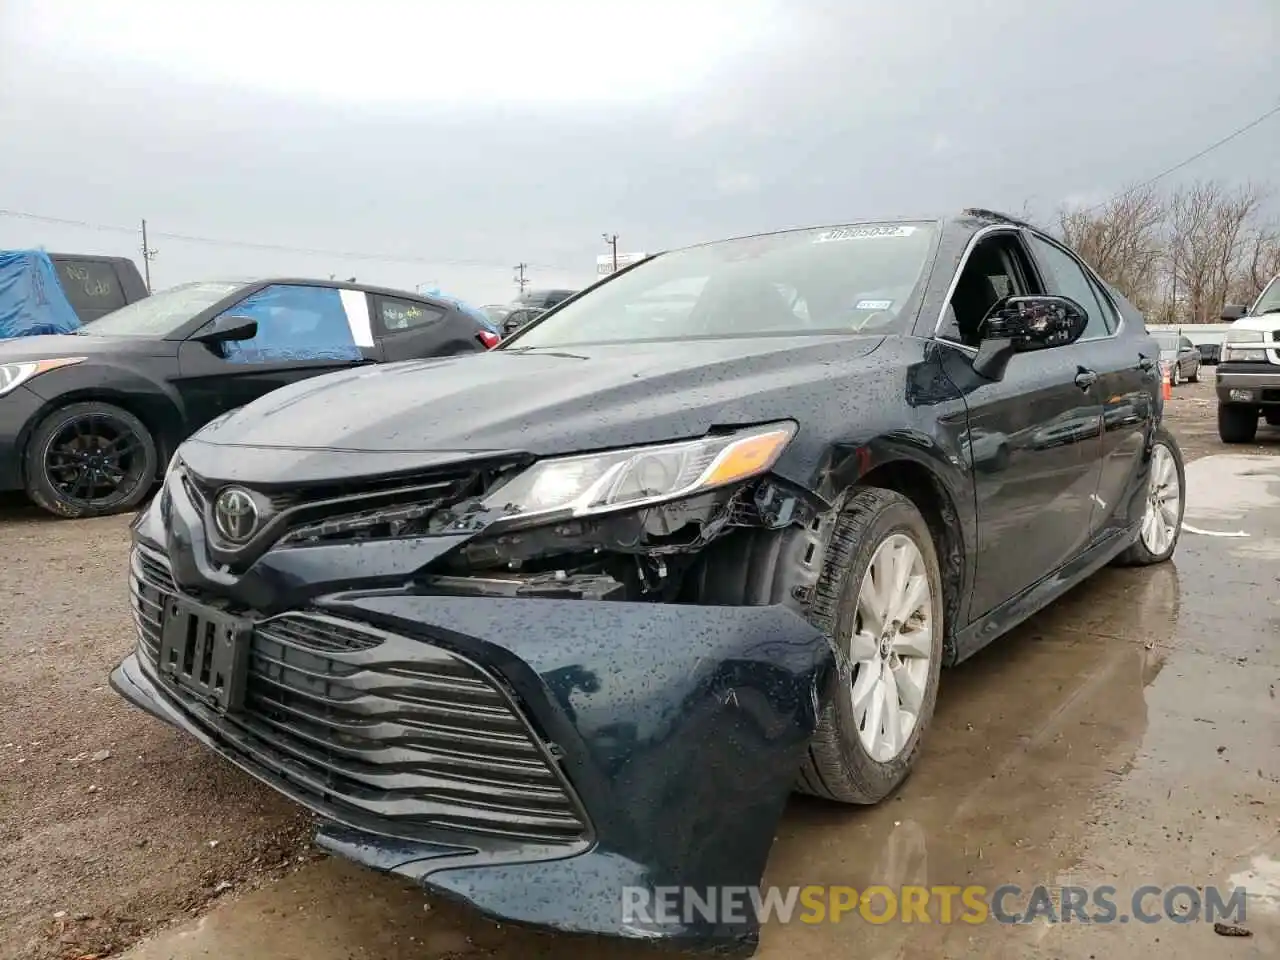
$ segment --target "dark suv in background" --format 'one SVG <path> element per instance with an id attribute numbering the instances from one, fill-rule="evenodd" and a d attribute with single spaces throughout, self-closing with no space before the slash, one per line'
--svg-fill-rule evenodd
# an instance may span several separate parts
<path id="1" fill-rule="evenodd" d="M 69 302 L 82 323 L 88 323 L 108 313 L 148 296 L 148 290 L 136 265 L 129 258 L 91 255 L 50 253 L 49 257 L 55 268 L 58 280 Z"/>

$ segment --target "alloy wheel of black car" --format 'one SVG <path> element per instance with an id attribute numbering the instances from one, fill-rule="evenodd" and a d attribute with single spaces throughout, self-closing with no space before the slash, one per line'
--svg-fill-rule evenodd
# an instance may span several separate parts
<path id="1" fill-rule="evenodd" d="M 35 430 L 28 446 L 26 461 L 27 491 L 32 501 L 50 513 L 67 518 L 100 516 L 134 509 L 146 495 L 156 474 L 157 451 L 150 433 L 137 416 L 111 404 L 90 402 L 70 405 L 49 415 Z"/>
<path id="2" fill-rule="evenodd" d="M 888 489 L 870 487 L 854 489 L 834 524 L 816 591 L 811 620 L 828 631 L 842 652 L 838 682 L 823 710 L 797 785 L 803 792 L 847 803 L 872 804 L 884 799 L 909 776 L 934 710 L 942 658 L 944 608 L 941 575 L 932 536 L 923 516 L 909 498 Z"/>
<path id="3" fill-rule="evenodd" d="M 1188 379 L 1189 382 L 1197 384 L 1201 382 L 1201 363 L 1197 361 L 1197 363 Z"/>
<path id="4" fill-rule="evenodd" d="M 1180 449 L 1167 428 L 1161 426 L 1155 435 L 1149 461 L 1149 476 L 1139 538 L 1114 560 L 1117 566 L 1145 566 L 1164 562 L 1171 558 L 1179 541 L 1185 507 L 1185 478 L 1184 463 Z"/>

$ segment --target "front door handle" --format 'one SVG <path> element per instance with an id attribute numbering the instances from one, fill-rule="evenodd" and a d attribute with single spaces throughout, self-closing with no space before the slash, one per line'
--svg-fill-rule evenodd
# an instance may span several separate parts
<path id="1" fill-rule="evenodd" d="M 1088 390 L 1097 382 L 1098 376 L 1096 372 L 1084 368 L 1080 368 L 1074 379 L 1076 386 L 1083 390 Z"/>

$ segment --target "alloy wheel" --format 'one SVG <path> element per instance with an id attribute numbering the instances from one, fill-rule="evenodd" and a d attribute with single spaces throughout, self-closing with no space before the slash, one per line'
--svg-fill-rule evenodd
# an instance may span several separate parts
<path id="1" fill-rule="evenodd" d="M 1177 468 L 1173 454 L 1165 444 L 1157 442 L 1152 451 L 1148 493 L 1141 529 L 1142 542 L 1150 553 L 1157 556 L 1164 554 L 1173 543 L 1180 520 L 1182 495 Z"/>
<path id="2" fill-rule="evenodd" d="M 860 741 L 871 758 L 882 763 L 895 759 L 905 748 L 918 721 L 930 674 L 930 659 L 934 649 L 931 587 L 923 556 L 912 538 L 900 533 L 887 538 L 879 545 L 865 573 L 859 593 L 850 657 L 854 663 L 851 682 L 852 705 Z"/>
<path id="3" fill-rule="evenodd" d="M 45 448 L 43 465 L 50 486 L 67 501 L 81 505 L 97 505 L 128 497 L 140 482 L 146 459 L 142 442 L 129 425 L 108 414 L 91 413 L 68 420 L 57 429 Z"/>

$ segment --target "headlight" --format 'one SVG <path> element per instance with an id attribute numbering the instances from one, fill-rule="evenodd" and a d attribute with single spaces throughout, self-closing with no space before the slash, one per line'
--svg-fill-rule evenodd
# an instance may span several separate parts
<path id="1" fill-rule="evenodd" d="M 5 395 L 39 374 L 58 368 L 83 362 L 86 357 L 73 357 L 17 362 L 0 364 L 0 396 Z"/>
<path id="2" fill-rule="evenodd" d="M 1266 361 L 1265 351 L 1262 347 L 1265 337 L 1264 332 L 1257 330 L 1229 330 L 1225 336 L 1222 360 L 1249 361 Z"/>
<path id="3" fill-rule="evenodd" d="M 488 495 L 484 506 L 523 518 L 556 514 L 578 517 L 661 502 L 746 480 L 769 470 L 797 430 L 795 423 L 783 422 L 685 442 L 632 448 L 589 455 L 551 459 L 537 463 Z"/>

